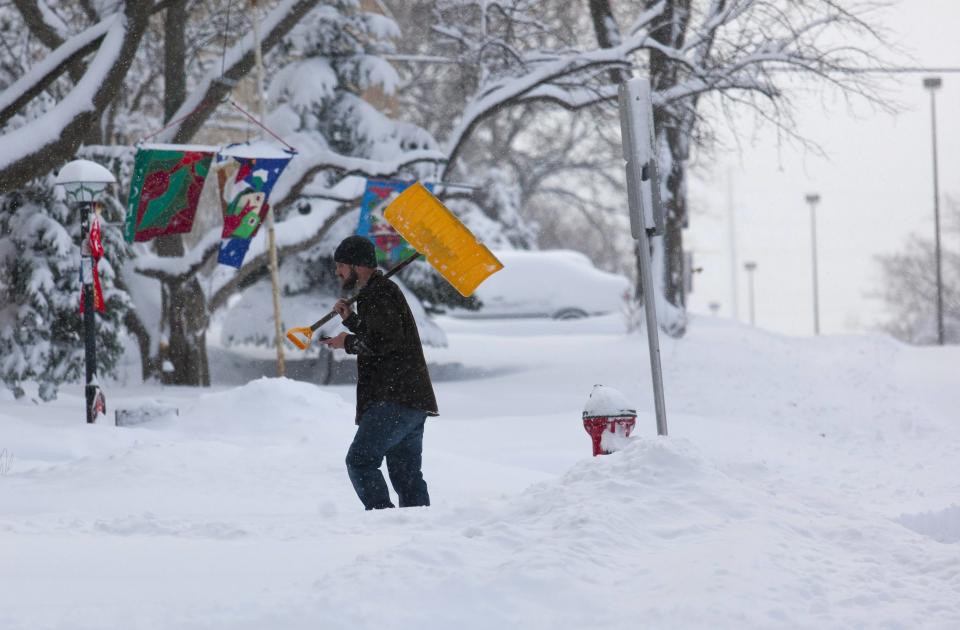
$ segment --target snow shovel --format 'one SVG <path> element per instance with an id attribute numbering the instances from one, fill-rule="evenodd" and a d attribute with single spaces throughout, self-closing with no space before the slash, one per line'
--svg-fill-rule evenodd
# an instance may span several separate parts
<path id="1" fill-rule="evenodd" d="M 418 182 L 408 187 L 391 202 L 384 212 L 384 216 L 394 229 L 402 235 L 408 243 L 424 256 L 435 270 L 439 273 L 464 297 L 469 297 L 486 278 L 503 268 L 502 264 L 437 198 Z"/>
<path id="2" fill-rule="evenodd" d="M 425 256 L 431 266 L 465 297 L 469 297 L 486 278 L 503 268 L 502 263 L 435 197 L 419 182 L 410 186 L 394 199 L 384 212 L 385 219 L 420 253 L 412 255 L 386 273 L 385 277 L 392 276 L 421 255 Z M 334 310 L 310 326 L 293 328 L 286 333 L 287 338 L 299 348 L 305 350 L 311 342 L 312 334 L 337 314 Z M 359 293 L 346 303 L 351 304 L 359 297 Z"/>
<path id="3" fill-rule="evenodd" d="M 286 337 L 301 350 L 305 350 L 311 343 L 313 333 L 338 314 L 333 310 L 310 326 L 304 327 L 296 327 L 289 329 L 286 333 Z M 384 277 L 389 278 L 411 263 L 419 257 L 420 253 L 414 253 L 386 273 Z M 360 292 L 347 300 L 347 305 L 351 305 L 358 299 Z M 298 338 L 297 335 L 301 335 L 304 338 Z"/>

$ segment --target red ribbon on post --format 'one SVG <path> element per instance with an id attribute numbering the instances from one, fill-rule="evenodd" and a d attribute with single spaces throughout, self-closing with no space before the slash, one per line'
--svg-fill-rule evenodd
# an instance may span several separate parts
<path id="1" fill-rule="evenodd" d="M 106 310 L 97 267 L 98 262 L 103 256 L 105 251 L 102 242 L 102 230 L 99 217 L 99 213 L 94 212 L 91 221 L 91 225 L 88 240 L 92 261 L 93 282 L 94 294 L 94 306 L 96 311 L 105 314 Z M 84 302 L 83 285 L 81 285 L 80 308 L 80 312 L 84 313 Z"/>

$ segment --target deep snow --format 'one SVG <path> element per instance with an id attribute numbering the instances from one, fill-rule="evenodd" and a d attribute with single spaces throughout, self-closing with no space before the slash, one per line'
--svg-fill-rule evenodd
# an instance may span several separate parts
<path id="1" fill-rule="evenodd" d="M 574 321 L 441 321 L 450 346 L 427 349 L 428 360 L 485 369 L 487 377 L 435 384 L 442 416 L 427 423 L 424 466 L 434 506 L 365 514 L 346 477 L 342 461 L 353 432 L 353 390 L 272 378 L 208 390 L 106 386 L 110 406 L 130 407 L 143 402 L 177 405 L 181 414 L 130 428 L 84 425 L 79 388 L 69 388 L 52 404 L 0 399 L 0 614 L 2 628 L 483 628 L 960 628 L 960 392 L 956 386 L 960 348 L 912 348 L 880 336 L 782 337 L 712 318 L 694 318 L 686 338 L 661 340 L 670 438 L 657 438 L 644 334 L 625 335 L 618 315 Z M 595 383 L 616 387 L 638 408 L 638 423 L 629 447 L 610 456 L 592 458 L 580 415 Z"/>

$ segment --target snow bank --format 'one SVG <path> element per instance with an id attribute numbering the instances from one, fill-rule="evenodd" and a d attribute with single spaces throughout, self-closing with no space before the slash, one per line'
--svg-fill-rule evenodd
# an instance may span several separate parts
<path id="1" fill-rule="evenodd" d="M 353 434 L 353 387 L 319 387 L 283 379 L 260 379 L 239 388 L 199 392 L 189 388 L 107 389 L 108 403 L 123 406 L 149 400 L 178 405 L 180 416 L 125 429 L 83 425 L 79 388 L 49 404 L 0 400 L 0 449 L 14 454 L 13 466 L 0 480 L 0 541 L 10 572 L 0 579 L 0 624 L 5 628 L 316 628 L 525 629 L 918 627 L 954 628 L 960 620 L 960 560 L 956 540 L 956 463 L 960 450 L 954 371 L 960 348 L 910 348 L 878 336 L 799 338 L 771 335 L 719 320 L 697 318 L 684 339 L 665 339 L 661 349 L 671 437 L 656 437 L 643 335 L 625 335 L 615 317 L 565 322 L 479 322 L 447 319 L 450 347 L 428 349 L 428 355 L 503 370 L 472 381 L 435 383 L 442 415 L 426 424 L 424 469 L 434 506 L 365 514 L 347 479 L 342 461 Z M 597 381 L 617 387 L 639 412 L 635 434 L 618 453 L 593 459 L 581 418 L 584 401 Z"/>
<path id="2" fill-rule="evenodd" d="M 637 440 L 620 453 L 581 462 L 556 481 L 536 484 L 493 513 L 477 510 L 461 519 L 454 514 L 387 515 L 378 527 L 393 527 L 405 520 L 410 537 L 403 545 L 358 561 L 317 584 L 329 602 L 339 602 L 336 618 L 326 620 L 329 628 L 376 627 L 393 622 L 397 627 L 524 628 L 735 628 L 752 627 L 923 626 L 960 618 L 960 606 L 953 594 L 959 584 L 960 558 L 938 558 L 938 551 L 909 537 L 902 527 L 872 513 L 853 514 L 828 498 L 804 499 L 785 489 L 765 485 L 762 476 L 739 480 L 727 474 L 687 440 L 656 438 Z M 378 581 L 378 597 L 405 605 L 384 611 L 348 595 L 354 585 Z"/>
<path id="3" fill-rule="evenodd" d="M 918 514 L 904 514 L 897 520 L 904 526 L 920 534 L 942 543 L 960 543 L 960 505 L 955 504 L 943 510 L 922 512 Z"/>
<path id="4" fill-rule="evenodd" d="M 332 421 L 353 421 L 355 410 L 338 395 L 323 391 L 319 386 L 283 378 L 261 378 L 241 387 L 221 392 L 204 395 L 187 404 L 176 423 L 180 429 L 193 435 L 214 436 L 229 440 L 248 437 L 258 439 L 271 436 L 286 438 L 291 431 L 311 430 L 311 426 Z"/>

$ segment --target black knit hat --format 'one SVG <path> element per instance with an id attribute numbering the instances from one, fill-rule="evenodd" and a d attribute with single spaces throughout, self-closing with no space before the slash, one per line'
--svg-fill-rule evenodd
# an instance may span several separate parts
<path id="1" fill-rule="evenodd" d="M 377 268 L 377 262 L 375 248 L 371 240 L 365 237 L 356 235 L 345 238 L 336 249 L 334 255 L 334 261 L 338 263 L 374 268 Z"/>

